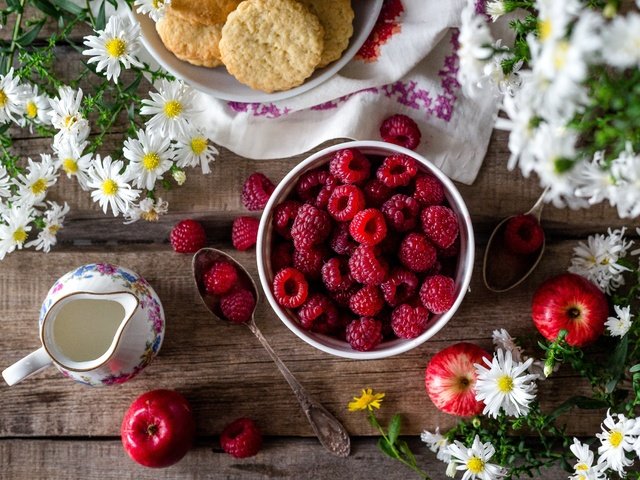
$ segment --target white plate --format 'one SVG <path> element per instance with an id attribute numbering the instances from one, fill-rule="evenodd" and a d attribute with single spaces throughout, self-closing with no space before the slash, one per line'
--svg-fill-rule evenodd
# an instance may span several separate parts
<path id="1" fill-rule="evenodd" d="M 174 76 L 183 80 L 196 88 L 217 98 L 230 101 L 251 102 L 269 102 L 289 98 L 316 87 L 334 75 L 353 58 L 367 38 L 374 26 L 381 9 L 383 0 L 351 0 L 355 15 L 353 24 L 354 30 L 347 49 L 343 54 L 341 58 L 321 69 L 316 70 L 302 85 L 289 90 L 269 94 L 251 88 L 242 84 L 229 74 L 224 67 L 210 68 L 195 66 L 180 60 L 165 48 L 155 28 L 155 23 L 146 15 L 131 11 L 132 19 L 140 24 L 142 43 L 156 61 Z"/>

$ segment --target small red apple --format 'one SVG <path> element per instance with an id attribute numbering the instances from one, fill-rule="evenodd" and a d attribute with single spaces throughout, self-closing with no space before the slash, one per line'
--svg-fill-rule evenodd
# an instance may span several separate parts
<path id="1" fill-rule="evenodd" d="M 192 445 L 195 429 L 195 424 L 191 408 L 187 400 L 178 392 L 171 390 L 164 390 L 160 389 L 147 392 L 138 397 L 131 405 L 125 414 L 121 428 L 121 437 L 124 448 L 132 459 L 142 465 L 149 467 L 167 467 L 174 464 L 183 458 Z"/>
<path id="2" fill-rule="evenodd" d="M 580 347 L 593 343 L 604 331 L 604 324 L 608 317 L 609 307 L 606 297 L 595 285 L 583 277 L 570 273 L 565 273 L 545 281 L 534 294 L 532 302 L 532 319 L 539 332 L 548 340 L 552 341 L 556 339 L 560 331 L 564 329 L 568 332 L 566 340 L 569 345 Z"/>
<path id="3" fill-rule="evenodd" d="M 471 343 L 461 342 L 450 346 L 440 351 L 432 357 L 426 369 L 425 376 L 425 384 L 428 395 L 437 408 L 446 413 L 461 416 L 473 416 L 481 413 L 484 407 L 484 403 L 476 400 L 475 395 L 476 372 L 473 364 L 483 364 L 483 358 L 491 359 L 491 355 L 483 349 Z"/>

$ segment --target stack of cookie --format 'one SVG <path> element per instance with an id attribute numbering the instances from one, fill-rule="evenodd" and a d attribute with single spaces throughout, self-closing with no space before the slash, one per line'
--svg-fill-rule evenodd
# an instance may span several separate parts
<path id="1" fill-rule="evenodd" d="M 350 0 L 172 0 L 166 14 L 156 25 L 158 33 L 166 47 L 180 59 L 199 66 L 214 67 L 225 65 L 229 73 L 242 83 L 268 93 L 290 89 L 303 83 L 317 68 L 321 68 L 340 58 L 347 46 L 353 31 L 354 14 Z"/>

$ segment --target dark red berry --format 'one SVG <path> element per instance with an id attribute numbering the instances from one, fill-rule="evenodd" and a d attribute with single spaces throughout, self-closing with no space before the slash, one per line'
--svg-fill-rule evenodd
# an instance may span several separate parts
<path id="1" fill-rule="evenodd" d="M 343 290 L 339 290 L 332 292 L 330 292 L 330 296 L 335 303 L 343 307 L 349 307 L 349 303 L 351 298 L 359 289 L 358 284 L 353 284 L 349 289 Z"/>
<path id="2" fill-rule="evenodd" d="M 544 240 L 544 232 L 537 219 L 532 215 L 523 215 L 513 217 L 507 221 L 505 232 L 505 243 L 508 249 L 514 253 L 524 255 L 533 253 L 540 249 Z"/>
<path id="3" fill-rule="evenodd" d="M 346 327 L 346 339 L 353 349 L 360 351 L 368 351 L 374 349 L 382 340 L 382 326 L 381 322 L 373 318 L 368 317 L 364 317 L 353 321 Z"/>
<path id="4" fill-rule="evenodd" d="M 396 336 L 400 338 L 409 339 L 415 338 L 422 334 L 426 329 L 429 317 L 429 313 L 427 309 L 422 306 L 413 307 L 408 304 L 403 304 L 394 309 L 391 319 L 391 325 Z"/>
<path id="5" fill-rule="evenodd" d="M 324 211 L 317 208 L 310 204 L 305 204 L 300 207 L 292 225 L 291 234 L 296 249 L 303 249 L 313 245 L 317 245 L 323 242 L 331 233 L 332 223 L 330 216 Z"/>
<path id="6" fill-rule="evenodd" d="M 294 267 L 303 273 L 307 278 L 314 279 L 319 279 L 321 274 L 321 270 L 325 259 L 327 255 L 326 249 L 322 246 L 314 245 L 301 250 L 294 250 L 293 259 L 293 263 Z"/>
<path id="7" fill-rule="evenodd" d="M 406 155 L 400 154 L 394 154 L 385 158 L 382 164 L 377 171 L 377 177 L 382 183 L 391 188 L 394 188 L 408 185 L 416 174 L 418 170 L 418 166 L 416 160 Z"/>
<path id="8" fill-rule="evenodd" d="M 284 268 L 293 266 L 293 254 L 294 250 L 292 242 L 284 242 L 282 243 L 276 243 L 273 247 L 271 253 L 271 264 L 273 271 L 278 271 Z"/>
<path id="9" fill-rule="evenodd" d="M 342 185 L 336 187 L 333 191 L 328 201 L 327 210 L 332 217 L 337 220 L 342 222 L 351 220 L 356 214 L 364 209 L 365 205 L 365 200 L 364 195 L 360 189 L 353 185 Z"/>
<path id="10" fill-rule="evenodd" d="M 349 261 L 349 265 L 352 276 L 359 283 L 371 285 L 380 285 L 386 279 L 388 272 L 388 262 L 382 257 L 374 246 L 365 245 L 361 245 L 355 249 Z"/>
<path id="11" fill-rule="evenodd" d="M 419 282 L 418 277 L 410 271 L 400 268 L 396 268 L 380 286 L 384 298 L 388 305 L 394 307 L 405 302 L 414 296 L 418 290 Z"/>
<path id="12" fill-rule="evenodd" d="M 402 232 L 414 229 L 417 223 L 417 220 L 420 209 L 418 202 L 414 198 L 401 194 L 396 194 L 384 203 L 381 210 L 385 217 L 387 224 L 399 232 Z"/>
<path id="13" fill-rule="evenodd" d="M 242 251 L 247 250 L 256 244 L 259 224 L 259 220 L 255 218 L 243 216 L 235 219 L 232 226 L 232 245 L 238 250 Z"/>
<path id="14" fill-rule="evenodd" d="M 350 256 L 358 245 L 351 237 L 349 231 L 349 223 L 337 223 L 331 236 L 329 244 L 332 250 L 340 255 L 345 255 Z"/>
<path id="15" fill-rule="evenodd" d="M 325 286 L 329 291 L 347 290 L 355 283 L 351 275 L 347 261 L 343 258 L 335 257 L 328 260 L 322 267 L 322 279 Z"/>
<path id="16" fill-rule="evenodd" d="M 330 173 L 341 181 L 346 184 L 354 184 L 362 182 L 369 177 L 370 169 L 370 163 L 366 156 L 356 149 L 345 149 L 335 152 L 330 164 Z"/>
<path id="17" fill-rule="evenodd" d="M 387 142 L 402 146 L 406 148 L 414 150 L 419 145 L 421 137 L 421 133 L 419 128 L 415 121 L 406 115 L 397 114 L 385 119 L 380 127 L 380 134 L 383 140 Z"/>
<path id="18" fill-rule="evenodd" d="M 291 229 L 296 216 L 301 205 L 300 203 L 292 200 L 286 200 L 276 206 L 273 211 L 273 225 L 276 232 L 286 239 L 291 239 Z"/>
<path id="19" fill-rule="evenodd" d="M 415 186 L 413 196 L 422 206 L 441 205 L 444 201 L 445 197 L 443 185 L 437 178 L 429 174 L 417 174 L 415 181 Z"/>
<path id="20" fill-rule="evenodd" d="M 205 246 L 206 240 L 206 235 L 204 229 L 200 223 L 194 220 L 188 219 L 176 224 L 171 231 L 170 236 L 170 241 L 174 251 L 180 253 L 193 253 Z"/>
<path id="21" fill-rule="evenodd" d="M 374 245 L 381 242 L 385 237 L 387 233 L 387 229 L 383 214 L 378 209 L 370 208 L 365 210 L 358 212 L 350 223 L 349 230 L 352 237 L 359 243 L 367 245 Z"/>
<path id="22" fill-rule="evenodd" d="M 222 296 L 220 300 L 220 308 L 224 318 L 234 323 L 242 324 L 247 322 L 252 316 L 255 305 L 255 300 L 252 293 L 249 290 L 238 288 Z"/>
<path id="23" fill-rule="evenodd" d="M 420 289 L 419 293 L 422 304 L 431 312 L 435 314 L 439 314 L 444 313 L 449 310 L 455 301 L 455 283 L 452 278 L 442 275 L 434 275 L 426 278 Z"/>
<path id="24" fill-rule="evenodd" d="M 257 172 L 250 175 L 244 183 L 242 191 L 242 200 L 243 204 L 249 211 L 263 210 L 275 188 L 274 184 L 262 173 Z"/>
<path id="25" fill-rule="evenodd" d="M 306 302 L 302 305 L 298 311 L 298 316 L 301 326 L 308 330 L 315 330 L 323 325 L 338 325 L 340 322 L 339 313 L 332 301 L 326 295 L 319 293 L 315 293 L 310 295 Z"/>
<path id="26" fill-rule="evenodd" d="M 337 179 L 326 170 L 321 168 L 318 168 L 304 173 L 300 178 L 296 186 L 296 192 L 301 199 L 305 201 L 315 202 L 323 187 L 328 186 L 335 186 L 338 184 Z"/>
<path id="27" fill-rule="evenodd" d="M 432 267 L 436 260 L 437 252 L 435 248 L 423 234 L 412 232 L 407 235 L 401 242 L 398 256 L 401 263 L 410 270 L 416 272 L 424 272 L 428 270 Z"/>
<path id="28" fill-rule="evenodd" d="M 365 184 L 363 189 L 367 206 L 376 208 L 380 208 L 384 202 L 390 198 L 393 194 L 393 189 L 392 189 L 376 178 L 374 178 Z"/>
<path id="29" fill-rule="evenodd" d="M 240 418 L 227 425 L 223 430 L 220 437 L 220 444 L 223 450 L 230 455 L 236 458 L 245 458 L 253 456 L 257 454 L 261 448 L 262 444 L 262 436 L 257 426 L 254 421 L 248 418 Z"/>
<path id="30" fill-rule="evenodd" d="M 207 292 L 213 295 L 221 295 L 227 293 L 235 286 L 238 281 L 238 277 L 236 269 L 234 265 L 227 261 L 220 260 L 215 262 L 204 275 L 204 283 Z"/>
<path id="31" fill-rule="evenodd" d="M 421 214 L 421 221 L 422 229 L 430 240 L 440 249 L 445 249 L 451 246 L 455 241 L 459 233 L 459 226 L 456 214 L 450 208 L 443 206 L 437 205 L 424 208 Z"/>
<path id="32" fill-rule="evenodd" d="M 365 285 L 352 296 L 349 302 L 349 306 L 352 312 L 359 316 L 364 316 L 373 317 L 381 311 L 384 305 L 384 299 L 378 287 L 371 285 Z"/>
<path id="33" fill-rule="evenodd" d="M 285 268 L 277 273 L 273 280 L 273 291 L 276 301 L 282 306 L 286 308 L 295 308 L 299 307 L 306 301 L 308 293 L 308 284 L 303 274 L 294 268 Z"/>

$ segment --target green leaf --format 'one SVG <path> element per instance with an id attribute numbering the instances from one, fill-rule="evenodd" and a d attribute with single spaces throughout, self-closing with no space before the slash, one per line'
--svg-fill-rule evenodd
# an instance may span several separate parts
<path id="1" fill-rule="evenodd" d="M 31 3 L 37 8 L 48 16 L 52 17 L 57 20 L 60 16 L 60 13 L 55 7 L 49 0 L 31 0 Z"/>
<path id="2" fill-rule="evenodd" d="M 106 25 L 106 14 L 105 10 L 106 0 L 103 0 L 99 8 L 98 14 L 95 18 L 95 23 L 94 28 L 97 30 L 104 30 L 104 29 Z"/>
<path id="3" fill-rule="evenodd" d="M 388 436 L 390 444 L 395 444 L 400 432 L 401 426 L 401 418 L 400 414 L 395 414 L 392 418 L 388 430 Z"/>
<path id="4" fill-rule="evenodd" d="M 84 8 L 77 5 L 69 0 L 53 0 L 55 4 L 61 9 L 66 11 L 74 15 L 79 15 L 85 12 Z"/>
<path id="5" fill-rule="evenodd" d="M 400 450 L 404 455 L 406 460 L 408 460 L 412 465 L 416 465 L 417 463 L 414 455 L 406 441 L 402 440 L 398 442 L 398 446 Z"/>
<path id="6" fill-rule="evenodd" d="M 637 365 L 632 366 L 629 371 L 632 373 L 640 372 L 640 364 L 635 364 Z"/>
<path id="7" fill-rule="evenodd" d="M 385 438 L 381 437 L 378 440 L 377 445 L 380 451 L 386 455 L 391 458 L 396 459 L 398 458 L 396 453 L 389 444 Z"/>
<path id="8" fill-rule="evenodd" d="M 30 30 L 19 37 L 16 41 L 17 44 L 23 47 L 28 45 L 32 43 L 37 37 L 39 33 L 42 28 L 44 20 L 37 24 Z"/>

